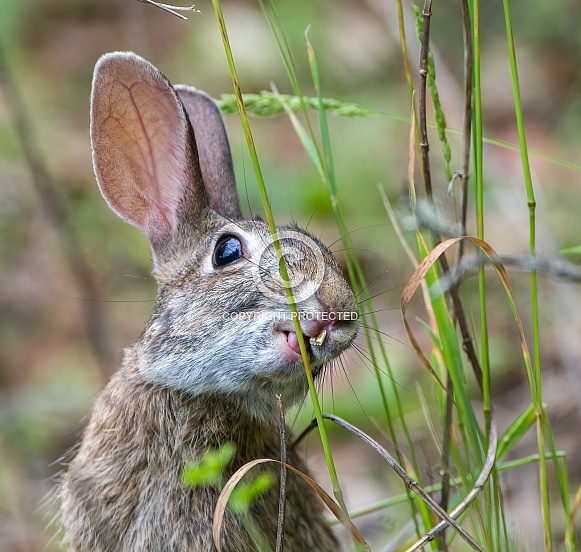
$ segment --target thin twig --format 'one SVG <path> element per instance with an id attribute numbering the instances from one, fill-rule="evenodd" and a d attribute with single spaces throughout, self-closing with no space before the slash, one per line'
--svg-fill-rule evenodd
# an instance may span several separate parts
<path id="1" fill-rule="evenodd" d="M 464 110 L 463 133 L 462 166 L 460 177 L 462 194 L 461 201 L 461 205 L 460 222 L 462 234 L 466 236 L 468 185 L 470 162 L 471 138 L 472 112 L 472 90 L 473 68 L 473 52 L 472 33 L 470 15 L 468 4 L 468 0 L 461 0 L 464 27 L 463 31 L 464 37 Z M 458 258 L 462 258 L 464 240 L 459 241 Z"/>
<path id="2" fill-rule="evenodd" d="M 423 16 L 422 39 L 421 43 L 420 64 L 419 115 L 420 137 L 420 147 L 423 178 L 427 196 L 431 199 L 433 195 L 432 190 L 429 154 L 429 144 L 427 134 L 426 107 L 427 107 L 427 86 L 428 64 L 429 43 L 431 8 L 432 0 L 425 0 L 424 6 L 422 14 Z"/>
<path id="3" fill-rule="evenodd" d="M 429 143 L 427 133 L 426 110 L 426 90 L 428 67 L 430 20 L 432 14 L 431 10 L 432 0 L 425 0 L 423 11 L 423 19 L 420 64 L 420 83 L 419 106 L 420 134 L 420 147 L 424 184 L 427 197 L 431 202 L 433 196 L 430 169 L 429 152 Z M 454 313 L 457 318 L 463 339 L 463 347 L 480 386 L 482 389 L 482 372 L 466 319 L 461 301 L 456 290 L 451 288 L 450 292 Z M 449 265 L 446 257 L 443 255 L 438 259 L 444 273 L 449 272 Z M 441 241 L 438 234 L 434 233 L 435 246 Z"/>
<path id="4" fill-rule="evenodd" d="M 471 269 L 491 264 L 501 264 L 529 272 L 533 270 L 543 273 L 549 277 L 574 282 L 581 282 L 581 268 L 578 264 L 574 264 L 561 259 L 544 259 L 537 256 L 501 254 L 492 260 L 485 256 L 482 258 L 464 257 L 454 266 L 452 270 L 440 279 L 441 292 L 447 293 L 454 289 Z M 425 201 L 418 201 L 414 214 L 404 215 L 402 219 L 402 225 L 407 230 L 425 229 L 437 234 L 441 237 L 452 238 L 460 238 L 465 236 L 457 224 L 445 220 L 433 209 L 432 204 Z"/>
<path id="5" fill-rule="evenodd" d="M 546 260 L 538 257 L 534 257 L 526 255 L 522 256 L 504 254 L 500 254 L 493 259 L 479 255 L 464 257 L 457 267 L 449 273 L 443 276 L 439 281 L 442 293 L 446 293 L 459 284 L 469 271 L 473 269 L 488 265 L 503 265 L 523 270 L 528 272 L 535 271 L 556 279 L 560 279 L 572 282 L 581 283 L 581 267 L 558 259 Z"/>
<path id="6" fill-rule="evenodd" d="M 188 19 L 187 17 L 177 12 L 176 10 L 183 11 L 187 11 L 199 13 L 201 12 L 193 5 L 186 7 L 175 6 L 157 2 L 153 0 L 137 0 L 143 3 L 149 4 L 161 9 L 175 16 L 184 20 Z"/>
<path id="7" fill-rule="evenodd" d="M 287 440 L 285 419 L 281 395 L 276 395 L 277 404 L 279 416 L 279 426 L 281 453 L 280 483 L 279 504 L 279 508 L 277 526 L 276 552 L 281 552 L 283 551 L 285 506 L 286 499 L 287 457 Z"/>
<path id="8" fill-rule="evenodd" d="M 98 297 L 99 292 L 93 278 L 92 270 L 85 261 L 75 233 L 69 224 L 65 205 L 57 191 L 57 187 L 47 168 L 39 148 L 25 104 L 9 68 L 4 49 L 0 43 L 0 87 L 3 91 L 8 108 L 8 112 L 12 114 L 14 127 L 25 159 L 31 174 L 33 184 L 40 199 L 41 207 L 57 233 L 66 261 L 79 289 L 81 296 L 86 299 Z M 106 329 L 105 317 L 99 301 L 80 301 L 79 304 L 83 314 L 87 338 L 100 370 L 104 382 L 109 378 L 113 357 Z"/>
<path id="9" fill-rule="evenodd" d="M 318 426 L 317 421 L 316 419 L 312 419 L 310 423 L 294 440 L 290 445 L 290 449 L 294 449 L 300 442 L 304 438 L 314 429 Z"/>
<path id="10" fill-rule="evenodd" d="M 462 501 L 449 515 L 452 519 L 456 519 L 462 515 L 482 490 L 491 473 L 495 463 L 497 447 L 497 431 L 495 423 L 491 416 L 490 432 L 489 437 L 489 446 L 485 462 L 480 474 L 471 490 Z M 448 524 L 446 520 L 443 520 L 426 534 L 426 535 L 405 552 L 414 552 L 421 549 L 424 545 L 433 540 L 445 529 Z"/>
<path id="11" fill-rule="evenodd" d="M 451 431 L 453 420 L 454 393 L 453 388 L 452 378 L 448 376 L 446 380 L 446 405 L 442 441 L 442 447 L 441 466 L 440 470 L 441 476 L 441 486 L 440 507 L 446 512 L 448 508 L 450 486 L 450 465 L 449 467 L 451 444 Z M 438 538 L 438 546 L 439 552 L 448 552 L 445 529 L 443 529 Z"/>
<path id="12" fill-rule="evenodd" d="M 423 542 L 422 546 L 426 543 L 434 540 L 445 527 L 450 526 L 475 550 L 486 552 L 483 548 L 461 527 L 455 521 L 466 509 L 476 497 L 487 480 L 494 464 L 496 456 L 497 441 L 496 426 L 492 424 L 489 444 L 489 448 L 484 466 L 474 486 L 463 501 L 449 514 L 442 510 L 435 500 L 430 497 L 419 485 L 397 462 L 382 446 L 364 432 L 337 416 L 324 413 L 323 417 L 342 427 L 358 437 L 369 445 L 385 459 L 396 473 L 412 491 L 420 497 L 443 521 L 431 530 L 411 548 L 407 551 L 419 550 L 418 543 Z"/>
<path id="13" fill-rule="evenodd" d="M 472 112 L 472 86 L 473 56 L 472 33 L 468 0 L 461 0 L 463 19 L 464 53 L 464 110 L 463 133 L 462 166 L 460 174 L 461 188 L 460 231 L 461 235 L 466 235 L 467 221 L 468 186 L 470 159 Z M 447 378 L 446 385 L 446 407 L 443 432 L 443 443 L 441 473 L 442 477 L 442 487 L 440 504 L 443 509 L 447 511 L 450 489 L 450 478 L 449 463 L 451 443 L 451 430 L 453 418 L 453 405 L 454 397 L 453 386 L 451 378 Z M 446 541 L 445 529 L 438 538 L 438 547 L 441 552 L 447 552 L 448 548 Z M 464 251 L 464 240 L 459 240 L 455 266 L 461 261 Z M 456 320 L 459 314 L 455 310 Z"/>
<path id="14" fill-rule="evenodd" d="M 463 347 L 465 352 L 472 367 L 480 387 L 482 390 L 482 370 L 474 347 L 473 340 L 466 319 L 464 311 L 457 289 L 454 287 L 449 289 L 455 315 L 459 325 L 463 340 Z M 450 270 L 446 256 L 442 255 L 439 260 L 443 273 L 447 274 Z M 435 245 L 441 242 L 439 235 L 434 235 Z"/>

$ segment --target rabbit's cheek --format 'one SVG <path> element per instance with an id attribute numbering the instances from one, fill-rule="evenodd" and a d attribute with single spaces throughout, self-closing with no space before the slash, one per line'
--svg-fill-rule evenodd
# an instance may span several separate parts
<path id="1" fill-rule="evenodd" d="M 296 333 L 291 331 L 292 332 L 277 332 L 277 335 L 275 344 L 275 348 L 277 352 L 284 361 L 292 365 L 302 363 L 302 358 Z M 306 344 L 308 344 L 307 340 Z"/>

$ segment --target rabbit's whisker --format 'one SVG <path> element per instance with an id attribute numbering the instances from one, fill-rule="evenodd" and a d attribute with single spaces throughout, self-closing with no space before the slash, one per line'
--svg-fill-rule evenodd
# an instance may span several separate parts
<path id="1" fill-rule="evenodd" d="M 373 361 L 373 360 L 360 345 L 354 344 L 352 349 L 357 352 L 359 356 L 366 360 L 373 367 L 404 390 L 408 390 L 403 386 L 392 376 L 380 367 L 378 363 Z M 373 371 L 369 367 L 364 364 L 371 373 L 375 375 Z"/>
<path id="2" fill-rule="evenodd" d="M 364 291 L 372 289 L 373 284 L 374 284 L 383 276 L 388 273 L 392 269 L 388 269 L 381 273 L 358 292 L 356 295 L 357 299 Z"/>
<path id="3" fill-rule="evenodd" d="M 400 288 L 404 287 L 407 283 L 402 283 L 387 289 L 383 291 L 362 300 L 358 301 L 358 305 L 364 305 L 366 301 L 369 301 L 374 299 L 380 296 Z"/>
<path id="4" fill-rule="evenodd" d="M 373 326 L 368 325 L 364 323 L 360 318 L 358 321 L 359 326 L 368 329 L 370 333 L 370 336 L 380 342 L 383 342 L 379 337 L 372 334 L 378 333 L 396 342 L 401 345 L 405 346 L 406 348 L 410 348 L 409 344 L 400 340 L 396 338 L 392 335 L 377 329 Z"/>
<path id="5" fill-rule="evenodd" d="M 369 249 L 356 247 L 345 247 L 337 249 L 329 249 L 334 254 L 345 251 L 361 251 L 372 255 L 380 259 L 384 263 L 389 264 L 389 259 L 383 256 L 375 251 Z M 392 268 L 390 268 L 380 275 L 380 276 L 392 270 Z"/>
<path id="6" fill-rule="evenodd" d="M 333 242 L 327 246 L 329 250 L 330 249 L 338 242 L 349 236 L 354 233 L 362 230 L 371 228 L 376 227 L 387 226 L 391 226 L 391 223 L 378 223 L 376 224 L 359 227 L 349 231 L 345 234 L 339 237 Z"/>
<path id="7" fill-rule="evenodd" d="M 344 374 L 349 386 L 361 409 L 367 419 L 371 419 L 370 418 L 362 404 L 349 377 L 347 369 L 344 363 L 341 355 L 337 358 L 339 361 L 342 370 Z"/>
<path id="8" fill-rule="evenodd" d="M 380 309 L 370 310 L 366 310 L 362 312 L 362 316 L 374 314 L 391 311 L 401 311 L 401 307 L 397 306 L 399 307 L 391 307 Z"/>

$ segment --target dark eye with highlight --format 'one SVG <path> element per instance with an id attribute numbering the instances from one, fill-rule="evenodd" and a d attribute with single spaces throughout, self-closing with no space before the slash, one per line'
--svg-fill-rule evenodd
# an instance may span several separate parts
<path id="1" fill-rule="evenodd" d="M 239 238 L 230 235 L 222 238 L 218 243 L 214 252 L 214 266 L 219 267 L 224 266 L 235 261 L 243 256 L 243 251 L 242 244 Z"/>

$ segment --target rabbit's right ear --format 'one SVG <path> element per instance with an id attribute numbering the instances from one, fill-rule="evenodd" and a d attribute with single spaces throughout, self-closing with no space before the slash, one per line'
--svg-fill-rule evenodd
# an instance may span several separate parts
<path id="1" fill-rule="evenodd" d="M 91 104 L 91 137 L 94 169 L 100 189 L 110 206 L 120 217 L 142 230 L 149 239 L 155 256 L 163 250 L 180 225 L 195 223 L 203 210 L 209 206 L 209 199 L 204 187 L 192 130 L 180 100 L 167 79 L 150 63 L 132 53 L 119 52 L 102 56 L 96 66 L 93 81 Z"/>
<path id="2" fill-rule="evenodd" d="M 185 85 L 176 85 L 174 88 L 188 114 L 194 133 L 200 166 L 206 192 L 208 194 L 211 207 L 223 216 L 232 220 L 237 220 L 242 218 L 239 200 L 237 192 L 230 148 L 221 111 L 213 99 L 205 93 L 193 87 Z"/>

